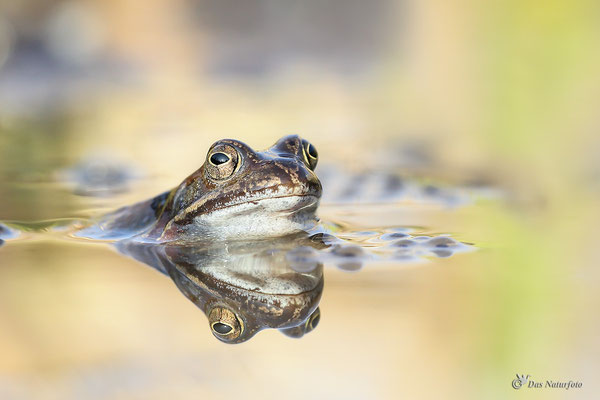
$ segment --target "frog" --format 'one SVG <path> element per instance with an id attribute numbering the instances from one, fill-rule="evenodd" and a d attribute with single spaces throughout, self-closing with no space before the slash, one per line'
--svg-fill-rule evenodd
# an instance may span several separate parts
<path id="1" fill-rule="evenodd" d="M 242 141 L 231 139 L 221 139 L 210 147 L 203 164 L 176 187 L 145 201 L 121 208 L 103 216 L 92 225 L 78 227 L 75 236 L 95 239 L 118 240 L 135 238 L 145 242 L 174 243 L 197 242 L 237 238 L 257 238 L 274 237 L 309 230 L 319 222 L 316 213 L 322 193 L 321 183 L 315 172 L 318 161 L 318 153 L 314 145 L 297 135 L 289 135 L 283 137 L 270 147 L 262 151 L 256 151 Z"/>

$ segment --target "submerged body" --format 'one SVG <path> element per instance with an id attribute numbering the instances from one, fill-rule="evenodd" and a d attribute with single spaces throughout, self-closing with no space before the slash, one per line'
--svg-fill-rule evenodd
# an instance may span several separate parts
<path id="1" fill-rule="evenodd" d="M 242 142 L 227 139 L 216 142 L 209 150 L 204 164 L 174 189 L 146 201 L 122 208 L 105 216 L 97 224 L 78 231 L 78 236 L 100 239 L 118 240 L 135 237 L 140 240 L 156 242 L 191 242 L 222 238 L 252 238 L 284 235 L 311 228 L 317 221 L 315 213 L 321 196 L 321 183 L 314 172 L 317 162 L 317 152 L 311 144 L 294 134 L 281 139 L 267 150 L 257 152 Z"/>

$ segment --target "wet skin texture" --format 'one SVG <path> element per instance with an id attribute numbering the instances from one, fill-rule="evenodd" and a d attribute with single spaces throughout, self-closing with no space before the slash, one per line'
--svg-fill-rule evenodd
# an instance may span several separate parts
<path id="1" fill-rule="evenodd" d="M 293 134 L 283 138 L 266 150 L 257 152 L 240 141 L 228 139 L 217 141 L 208 152 L 204 164 L 177 187 L 154 198 L 116 211 L 103 217 L 96 225 L 80 230 L 79 236 L 101 239 L 124 239 L 134 237 L 149 241 L 168 242 L 191 242 L 214 238 L 238 238 L 280 236 L 308 228 L 316 222 L 315 214 L 322 191 L 321 184 L 314 172 L 318 157 L 316 150 L 310 143 Z"/>

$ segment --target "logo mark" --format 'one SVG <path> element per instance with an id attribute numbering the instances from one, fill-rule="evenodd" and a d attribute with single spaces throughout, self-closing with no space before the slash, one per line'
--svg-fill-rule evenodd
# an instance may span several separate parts
<path id="1" fill-rule="evenodd" d="M 516 374 L 517 378 L 512 381 L 512 387 L 517 390 L 526 385 L 528 382 L 530 375 L 520 374 L 522 375 Z"/>

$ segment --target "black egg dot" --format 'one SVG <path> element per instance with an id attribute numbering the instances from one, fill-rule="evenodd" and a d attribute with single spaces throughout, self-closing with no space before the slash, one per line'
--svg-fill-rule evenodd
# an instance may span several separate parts
<path id="1" fill-rule="evenodd" d="M 406 248 L 409 247 L 415 246 L 417 243 L 416 241 L 409 239 L 402 239 L 392 243 L 393 246 Z"/>
<path id="2" fill-rule="evenodd" d="M 214 331 L 215 331 L 220 334 L 225 334 L 229 333 L 233 329 L 231 326 L 218 322 L 212 325 Z"/>
<path id="3" fill-rule="evenodd" d="M 313 145 L 309 143 L 307 147 L 307 151 L 310 156 L 317 159 L 318 155 L 316 148 Z"/>
<path id="4" fill-rule="evenodd" d="M 210 162 L 215 165 L 218 165 L 223 164 L 229 161 L 230 159 L 228 155 L 224 153 L 220 152 L 215 152 L 217 153 L 212 154 L 210 158 Z"/>

